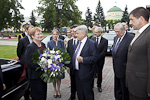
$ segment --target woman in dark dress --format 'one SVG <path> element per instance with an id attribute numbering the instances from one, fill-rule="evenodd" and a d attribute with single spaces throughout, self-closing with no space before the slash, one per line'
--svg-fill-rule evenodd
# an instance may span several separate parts
<path id="1" fill-rule="evenodd" d="M 63 49 L 65 51 L 64 41 L 60 39 L 58 39 L 59 33 L 60 32 L 56 29 L 55 28 L 52 32 L 52 38 L 54 38 L 47 43 L 47 47 L 51 50 L 54 48 Z M 57 81 L 53 82 L 54 92 L 54 98 L 58 98 L 56 97 L 61 98 L 60 88 L 61 82 L 61 78 L 62 80 L 65 76 L 64 77 L 64 72 L 62 77 L 59 77 L 59 79 Z M 56 83 L 57 85 L 57 90 L 56 87 Z"/>
<path id="2" fill-rule="evenodd" d="M 32 43 L 28 45 L 25 53 L 25 57 L 28 68 L 27 69 L 28 73 L 29 83 L 31 90 L 31 94 L 32 100 L 46 100 L 47 90 L 47 83 L 44 82 L 40 77 L 40 71 L 41 71 L 40 69 L 36 71 L 36 68 L 40 66 L 39 65 L 35 63 L 34 64 L 32 58 L 33 53 L 38 51 L 38 49 L 43 49 L 44 51 L 45 45 L 42 43 L 41 42 L 43 37 L 41 29 L 37 27 L 35 27 L 31 29 L 30 34 L 29 34 L 33 41 Z"/>

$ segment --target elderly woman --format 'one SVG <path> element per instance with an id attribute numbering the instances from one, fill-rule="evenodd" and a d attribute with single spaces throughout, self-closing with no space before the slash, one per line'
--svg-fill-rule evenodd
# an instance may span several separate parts
<path id="1" fill-rule="evenodd" d="M 59 33 L 60 32 L 56 29 L 55 28 L 52 32 L 52 36 L 54 38 L 48 42 L 47 47 L 51 50 L 54 48 L 63 49 L 65 51 L 64 41 L 60 39 L 58 39 Z M 60 88 L 61 82 L 61 78 L 62 80 L 65 76 L 64 77 L 64 72 L 62 77 L 59 77 L 59 79 L 57 81 L 53 82 L 54 92 L 54 98 L 58 98 L 56 97 L 61 98 Z M 57 90 L 56 87 L 56 83 L 57 85 Z"/>
<path id="2" fill-rule="evenodd" d="M 33 53 L 38 51 L 39 49 L 43 49 L 44 51 L 45 46 L 42 42 L 41 44 L 42 39 L 42 35 L 43 36 L 40 28 L 36 27 L 35 27 L 31 29 L 30 34 L 29 34 L 33 41 L 32 43 L 28 45 L 25 53 L 25 57 L 28 68 L 28 74 L 29 82 L 31 90 L 31 94 L 32 100 L 46 100 L 47 90 L 47 85 L 40 77 L 40 71 L 42 70 L 37 70 L 36 72 L 36 68 L 40 66 L 39 65 L 35 63 L 34 64 L 32 58 Z"/>

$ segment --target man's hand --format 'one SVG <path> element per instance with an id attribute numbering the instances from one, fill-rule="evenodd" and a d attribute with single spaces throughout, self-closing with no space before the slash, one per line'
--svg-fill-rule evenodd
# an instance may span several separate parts
<path id="1" fill-rule="evenodd" d="M 4 83 L 3 85 L 3 90 L 7 89 L 6 88 L 6 85 Z"/>
<path id="2" fill-rule="evenodd" d="M 67 73 L 70 74 L 70 68 L 67 68 Z"/>
<path id="3" fill-rule="evenodd" d="M 79 56 L 78 55 L 77 59 L 79 63 L 82 62 L 83 62 L 83 57 Z"/>
<path id="4" fill-rule="evenodd" d="M 150 93 L 148 93 L 148 97 L 150 97 Z"/>

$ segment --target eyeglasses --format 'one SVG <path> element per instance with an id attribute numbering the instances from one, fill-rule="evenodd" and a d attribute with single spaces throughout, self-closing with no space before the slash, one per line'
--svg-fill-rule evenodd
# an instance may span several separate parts
<path id="1" fill-rule="evenodd" d="M 66 33 L 70 33 L 72 32 L 68 32 Z"/>

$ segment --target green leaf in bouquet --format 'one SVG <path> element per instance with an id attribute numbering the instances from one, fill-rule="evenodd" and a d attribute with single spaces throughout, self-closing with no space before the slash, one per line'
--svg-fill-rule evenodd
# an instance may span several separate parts
<path id="1" fill-rule="evenodd" d="M 34 70 L 37 71 L 42 68 L 40 67 L 38 67 Z"/>
<path id="2" fill-rule="evenodd" d="M 48 77 L 44 77 L 44 80 L 42 80 L 46 83 L 47 83 Z"/>
<path id="3" fill-rule="evenodd" d="M 42 76 L 44 77 L 48 77 L 48 74 L 47 73 L 43 73 Z"/>
<path id="4" fill-rule="evenodd" d="M 70 64 L 70 61 L 65 61 L 62 63 L 66 64 Z"/>

